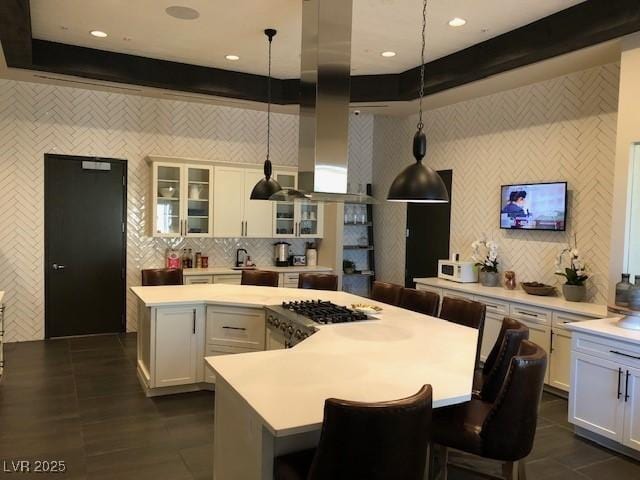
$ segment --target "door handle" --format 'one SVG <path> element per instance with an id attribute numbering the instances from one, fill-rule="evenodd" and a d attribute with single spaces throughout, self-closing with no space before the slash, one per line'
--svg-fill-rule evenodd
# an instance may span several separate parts
<path id="1" fill-rule="evenodd" d="M 640 360 L 640 356 L 636 356 L 628 354 L 614 350 L 610 350 L 609 352 L 614 354 L 638 360 Z"/>
<path id="2" fill-rule="evenodd" d="M 553 343 L 554 333 L 555 332 L 551 331 L 550 338 L 550 353 L 553 353 Z"/>
<path id="3" fill-rule="evenodd" d="M 617 399 L 620 399 L 621 395 L 621 382 L 622 372 L 623 372 L 621 368 L 619 368 L 618 371 L 618 378 L 617 395 Z"/>
<path id="4" fill-rule="evenodd" d="M 52 266 L 53 270 L 64 270 L 66 268 L 65 265 L 58 264 L 54 263 Z"/>
<path id="5" fill-rule="evenodd" d="M 630 397 L 629 392 L 628 394 L 629 385 L 629 381 L 630 373 L 627 369 L 626 373 L 625 384 L 625 392 L 624 401 L 627 402 Z"/>
<path id="6" fill-rule="evenodd" d="M 193 334 L 197 333 L 196 332 L 196 311 L 194 308 L 193 313 Z"/>
<path id="7" fill-rule="evenodd" d="M 242 331 L 246 331 L 246 328 L 240 327 L 224 326 L 221 328 L 226 329 Z"/>

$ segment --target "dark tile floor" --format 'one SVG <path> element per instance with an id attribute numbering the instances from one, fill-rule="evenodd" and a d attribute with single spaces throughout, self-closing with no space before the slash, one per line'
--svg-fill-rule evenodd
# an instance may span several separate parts
<path id="1" fill-rule="evenodd" d="M 142 392 L 135 373 L 135 334 L 122 336 L 102 336 L 5 345 L 6 370 L 0 388 L 0 477 L 24 480 L 28 478 L 150 480 L 211 479 L 213 442 L 213 392 L 203 392 L 148 399 Z M 528 479 L 588 479 L 599 480 L 640 478 L 640 464 L 576 437 L 566 419 L 567 401 L 545 393 L 534 450 L 527 461 Z M 4 472 L 3 460 L 65 460 L 68 470 L 63 474 L 16 474 Z M 453 452 L 451 460 L 479 472 L 499 474 L 499 465 Z M 473 480 L 484 476 L 451 467 L 449 478 L 453 480 Z"/>

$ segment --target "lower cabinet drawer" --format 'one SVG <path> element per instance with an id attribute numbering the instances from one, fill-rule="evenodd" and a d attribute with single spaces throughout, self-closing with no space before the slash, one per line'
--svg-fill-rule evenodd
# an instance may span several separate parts
<path id="1" fill-rule="evenodd" d="M 578 352 L 589 354 L 604 359 L 617 362 L 631 367 L 640 368 L 640 346 L 627 344 L 615 340 L 611 340 L 596 336 L 582 334 L 579 332 L 573 332 L 573 349 Z"/>
<path id="2" fill-rule="evenodd" d="M 190 275 L 188 276 L 184 276 L 184 284 L 186 285 L 199 284 L 209 284 L 213 283 L 213 277 L 210 275 L 196 275 L 194 276 Z"/>
<path id="3" fill-rule="evenodd" d="M 451 290 L 443 289 L 441 294 L 442 298 L 446 297 L 455 298 L 460 298 L 468 300 L 473 300 L 475 299 L 474 295 L 461 292 L 455 290 Z"/>
<path id="4" fill-rule="evenodd" d="M 229 275 L 214 275 L 213 278 L 212 283 L 217 284 L 224 284 L 241 285 L 241 275 L 235 274 L 231 274 Z"/>
<path id="5" fill-rule="evenodd" d="M 215 345 L 263 350 L 265 341 L 265 317 L 263 309 L 257 309 L 234 307 L 213 306 L 207 308 L 206 337 L 206 345 Z"/>
<path id="6" fill-rule="evenodd" d="M 475 296 L 474 299 L 476 301 L 485 304 L 487 313 L 492 313 L 503 317 L 509 315 L 509 303 L 488 297 L 480 296 Z"/>
<path id="7" fill-rule="evenodd" d="M 551 325 L 551 311 L 544 309 L 532 306 L 520 304 L 510 304 L 510 315 L 515 319 L 526 322 L 533 322 L 547 325 Z"/>
<path id="8" fill-rule="evenodd" d="M 205 357 L 234 354 L 252 352 L 257 350 L 235 347 L 230 347 L 211 345 L 207 345 L 205 349 Z M 205 382 L 210 383 L 215 383 L 215 375 L 213 371 L 209 366 L 205 359 L 204 362 Z"/>

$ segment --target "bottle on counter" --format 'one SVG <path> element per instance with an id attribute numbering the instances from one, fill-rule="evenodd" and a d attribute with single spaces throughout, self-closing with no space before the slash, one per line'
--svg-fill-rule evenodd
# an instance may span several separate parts
<path id="1" fill-rule="evenodd" d="M 627 307 L 629 304 L 629 291 L 633 286 L 630 282 L 630 273 L 623 273 L 622 277 L 620 282 L 616 284 L 615 297 L 615 305 L 620 306 Z M 637 276 L 636 277 L 636 284 L 637 282 Z"/>
<path id="2" fill-rule="evenodd" d="M 195 255 L 195 268 L 202 268 L 202 253 L 200 252 L 196 252 Z"/>
<path id="3" fill-rule="evenodd" d="M 192 249 L 188 249 L 187 258 L 187 268 L 193 268 L 194 266 L 194 258 L 193 254 Z"/>
<path id="4" fill-rule="evenodd" d="M 172 248 L 168 248 L 166 252 L 166 268 L 172 269 L 176 269 L 181 267 L 181 259 L 178 251 Z"/>

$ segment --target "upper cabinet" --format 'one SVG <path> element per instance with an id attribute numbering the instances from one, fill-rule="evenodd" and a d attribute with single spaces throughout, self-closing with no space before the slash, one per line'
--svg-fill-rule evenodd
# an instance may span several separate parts
<path id="1" fill-rule="evenodd" d="M 262 172 L 256 169 L 251 169 L 222 166 L 214 166 L 214 216 L 215 220 L 213 232 L 215 237 L 272 238 L 272 201 L 252 200 L 249 197 L 254 186 L 263 176 Z"/>
<path id="2" fill-rule="evenodd" d="M 233 166 L 201 162 L 200 160 L 154 156 L 148 158 L 152 171 L 149 212 L 149 234 L 156 237 L 283 238 L 321 238 L 323 234 L 323 204 L 299 200 L 288 202 L 274 202 L 262 200 L 250 200 L 252 188 L 263 178 L 263 170 L 257 166 Z M 274 177 L 283 188 L 297 189 L 297 172 L 285 168 L 274 172 Z"/>
<path id="3" fill-rule="evenodd" d="M 152 162 L 151 209 L 151 235 L 159 237 L 205 237 L 211 235 L 212 227 L 212 167 L 203 165 L 193 165 L 158 162 Z"/>
<path id="4" fill-rule="evenodd" d="M 321 238 L 323 235 L 323 223 L 324 208 L 322 203 L 312 202 L 307 202 L 303 200 L 298 200 L 289 202 L 273 202 L 273 237 L 282 238 Z M 297 173 L 293 172 L 288 172 L 276 171 L 273 176 L 279 184 L 284 188 L 288 188 L 293 189 L 297 188 Z"/>

